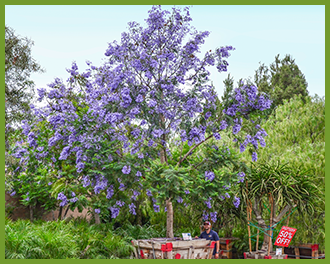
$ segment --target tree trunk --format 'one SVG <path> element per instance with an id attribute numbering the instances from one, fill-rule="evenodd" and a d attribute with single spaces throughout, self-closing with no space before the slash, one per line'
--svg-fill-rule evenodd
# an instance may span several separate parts
<path id="1" fill-rule="evenodd" d="M 267 226 L 264 219 L 262 217 L 261 213 L 258 208 L 259 202 L 256 197 L 253 206 L 253 211 L 256 217 L 257 223 L 258 221 L 258 226 L 262 228 L 262 229 L 266 229 L 267 227 Z M 263 244 L 262 245 L 261 250 L 265 250 L 268 251 L 269 241 L 269 236 L 266 234 L 264 234 Z"/>
<path id="2" fill-rule="evenodd" d="M 64 207 L 60 206 L 58 217 L 58 220 L 61 220 L 62 218 L 62 214 L 63 208 Z"/>
<path id="3" fill-rule="evenodd" d="M 137 207 L 136 214 L 136 224 L 142 226 L 142 213 L 140 209 L 141 200 L 140 197 L 137 201 L 136 209 Z"/>
<path id="4" fill-rule="evenodd" d="M 65 219 L 67 214 L 70 207 L 68 206 L 64 214 L 63 219 Z"/>
<path id="5" fill-rule="evenodd" d="M 99 225 L 101 222 L 100 223 L 100 218 L 99 214 L 95 213 L 94 212 L 95 224 Z"/>
<path id="6" fill-rule="evenodd" d="M 174 238 L 173 227 L 173 208 L 172 203 L 170 198 L 166 200 L 167 214 L 167 226 L 166 237 L 169 238 Z"/>
<path id="7" fill-rule="evenodd" d="M 173 206 L 171 201 L 171 197 L 170 197 L 166 199 L 167 217 L 167 226 L 166 237 L 169 238 L 174 238 L 173 227 Z M 167 163 L 166 148 L 166 143 L 164 143 L 164 144 L 160 152 L 160 162 L 163 164 Z M 160 117 L 161 125 L 162 129 L 165 129 L 165 118 L 163 114 L 160 114 L 159 117 Z M 166 142 L 166 136 L 164 133 L 161 138 L 165 142 Z M 163 96 L 162 94 L 162 98 L 163 100 Z"/>
<path id="8" fill-rule="evenodd" d="M 275 211 L 277 207 L 273 198 L 273 208 L 272 213 L 273 213 L 270 219 L 271 221 L 270 220 L 271 225 L 274 225 L 278 223 L 288 211 L 290 211 L 295 205 L 293 207 L 290 205 L 286 205 L 278 215 L 276 217 L 276 211 Z M 253 211 L 256 217 L 257 223 L 258 221 L 258 226 L 265 230 L 265 229 L 269 228 L 268 227 L 265 222 L 265 221 L 262 217 L 262 215 L 261 210 L 258 209 L 258 205 L 260 201 L 258 201 L 256 197 L 253 206 Z M 268 249 L 272 250 L 272 244 L 270 247 L 270 236 L 272 231 L 268 229 L 267 233 L 269 234 L 264 234 L 263 244 L 262 245 L 261 250 L 264 250 L 268 252 Z"/>
<path id="9" fill-rule="evenodd" d="M 29 206 L 29 211 L 30 221 L 33 222 L 34 221 L 33 214 L 33 208 L 30 204 Z"/>

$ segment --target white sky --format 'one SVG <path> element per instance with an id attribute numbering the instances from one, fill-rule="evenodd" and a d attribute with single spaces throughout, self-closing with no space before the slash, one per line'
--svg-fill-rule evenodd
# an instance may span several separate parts
<path id="1" fill-rule="evenodd" d="M 213 49 L 220 46 L 232 45 L 236 49 L 228 59 L 229 65 L 227 73 L 219 73 L 215 70 L 211 71 L 211 79 L 216 87 L 217 91 L 221 97 L 224 88 L 223 81 L 229 72 L 235 79 L 235 83 L 241 78 L 253 77 L 255 71 L 259 66 L 259 62 L 265 63 L 268 67 L 278 53 L 282 59 L 286 54 L 292 55 L 300 69 L 304 74 L 308 83 L 308 90 L 311 95 L 317 94 L 321 96 L 325 96 L 325 6 L 308 6 L 304 5 L 296 6 L 230 6 L 198 5 L 191 7 L 190 12 L 195 28 L 200 31 L 207 30 L 211 32 L 204 45 L 203 50 Z M 115 40 L 120 41 L 121 32 L 126 31 L 128 21 L 136 21 L 143 25 L 151 6 L 146 5 L 134 6 L 105 5 L 87 6 L 82 5 L 46 6 L 30 5 L 32 6 L 6 5 L 5 10 L 5 24 L 15 30 L 16 34 L 22 37 L 27 37 L 33 40 L 32 55 L 41 66 L 45 69 L 46 73 L 31 75 L 37 88 L 44 87 L 58 77 L 66 80 L 69 75 L 65 69 L 70 67 L 75 60 L 81 72 L 87 68 L 85 61 L 89 60 L 97 67 L 102 61 L 109 42 Z M 163 8 L 170 8 L 173 6 L 163 6 Z"/>

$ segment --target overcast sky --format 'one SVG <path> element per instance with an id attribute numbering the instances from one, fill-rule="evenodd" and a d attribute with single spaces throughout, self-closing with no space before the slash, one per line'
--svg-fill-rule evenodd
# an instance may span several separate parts
<path id="1" fill-rule="evenodd" d="M 192 24 L 198 30 L 202 31 L 206 30 L 211 32 L 204 45 L 203 50 L 213 49 L 220 46 L 230 45 L 236 48 L 229 60 L 228 73 L 219 73 L 215 70 L 211 71 L 211 78 L 220 97 L 223 93 L 224 88 L 223 81 L 229 72 L 238 82 L 238 79 L 252 77 L 260 62 L 269 65 L 278 53 L 282 59 L 287 53 L 292 56 L 305 76 L 308 83 L 308 90 L 311 95 L 317 94 L 321 96 L 325 96 L 325 6 L 314 6 L 230 6 L 198 5 L 191 7 L 190 13 L 193 20 Z M 85 62 L 90 61 L 96 66 L 102 62 L 108 43 L 114 40 L 120 40 L 121 33 L 127 30 L 127 22 L 136 21 L 143 25 L 151 6 L 146 5 L 132 6 L 109 5 L 105 6 L 72 6 L 68 5 L 46 6 L 30 5 L 32 6 L 6 5 L 5 10 L 5 24 L 14 29 L 17 35 L 30 38 L 35 42 L 31 54 L 46 71 L 45 73 L 31 75 L 37 88 L 44 87 L 58 77 L 66 80 L 69 75 L 65 69 L 70 67 L 72 62 L 76 62 L 80 70 L 84 70 L 88 67 Z M 173 6 L 162 6 L 167 9 Z"/>

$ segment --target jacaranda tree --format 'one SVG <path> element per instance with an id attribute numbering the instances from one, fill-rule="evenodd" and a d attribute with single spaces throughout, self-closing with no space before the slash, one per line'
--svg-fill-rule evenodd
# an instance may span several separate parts
<path id="1" fill-rule="evenodd" d="M 237 165 L 237 171 L 225 171 L 228 161 L 222 148 L 203 143 L 221 139 L 221 131 L 231 129 L 240 145 L 241 152 L 250 147 L 255 148 L 266 145 L 263 137 L 267 135 L 263 129 L 253 123 L 262 111 L 270 107 L 271 102 L 265 94 L 260 94 L 254 86 L 243 85 L 236 89 L 229 101 L 222 104 L 223 109 L 217 108 L 217 95 L 209 80 L 210 74 L 206 67 L 213 66 L 220 72 L 227 71 L 229 52 L 235 48 L 227 46 L 208 51 L 200 58 L 200 49 L 209 32 L 199 32 L 190 25 L 191 19 L 188 8 L 181 9 L 173 8 L 171 12 L 155 5 L 150 11 L 144 28 L 135 22 L 128 23 L 128 32 L 122 33 L 120 42 L 111 42 L 105 53 L 107 60 L 103 65 L 97 67 L 88 62 L 88 69 L 80 74 L 75 62 L 69 70 L 70 76 L 66 84 L 58 79 L 50 86 L 51 90 L 39 89 L 40 100 L 45 100 L 49 103 L 43 110 L 37 109 L 40 118 L 48 121 L 52 134 L 42 151 L 46 159 L 52 159 L 56 170 L 62 173 L 64 164 L 75 162 L 75 171 L 69 173 L 76 176 L 76 182 L 91 189 L 100 199 L 94 205 L 95 212 L 101 214 L 109 209 L 112 218 L 116 217 L 123 206 L 128 206 L 130 212 L 134 214 L 136 207 L 134 203 L 136 197 L 143 193 L 148 195 L 153 202 L 154 211 L 158 211 L 162 208 L 167 211 L 167 237 L 173 238 L 173 201 L 179 203 L 188 202 L 192 199 L 198 199 L 209 208 L 217 201 L 234 198 L 235 205 L 239 204 L 239 198 L 235 196 L 235 185 L 244 179 L 244 174 Z M 39 149 L 37 144 L 41 132 L 33 125 L 26 124 L 30 129 L 25 129 L 28 144 L 19 148 Z M 241 126 L 253 126 L 254 134 L 240 134 Z M 57 197 L 63 202 L 69 199 L 65 192 L 60 192 Z M 203 144 L 207 147 L 202 156 L 200 148 Z M 256 152 L 252 151 L 252 160 L 258 159 Z M 23 160 L 27 158 L 21 150 Z"/>

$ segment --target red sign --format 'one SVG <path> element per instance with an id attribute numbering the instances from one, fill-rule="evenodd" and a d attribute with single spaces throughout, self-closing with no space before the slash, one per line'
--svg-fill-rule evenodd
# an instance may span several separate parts
<path id="1" fill-rule="evenodd" d="M 288 247 L 297 229 L 285 226 L 282 226 L 282 227 L 276 240 L 274 244 L 275 245 L 279 246 Z"/>

